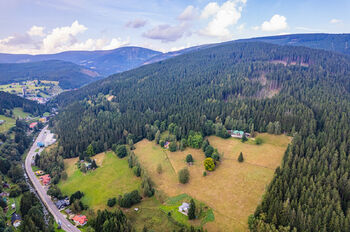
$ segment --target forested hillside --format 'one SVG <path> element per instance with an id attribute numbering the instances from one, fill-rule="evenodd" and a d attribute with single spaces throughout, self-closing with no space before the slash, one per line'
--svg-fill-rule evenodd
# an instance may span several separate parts
<path id="1" fill-rule="evenodd" d="M 274 36 L 262 37 L 247 39 L 238 40 L 238 41 L 251 42 L 263 42 L 276 44 L 280 45 L 284 45 L 303 46 L 318 49 L 322 49 L 350 55 L 350 34 L 334 34 L 318 33 L 314 34 L 298 34 L 284 35 Z"/>
<path id="2" fill-rule="evenodd" d="M 293 142 L 286 151 L 282 166 L 276 170 L 276 174 L 254 216 L 249 218 L 250 231 L 291 231 L 350 231 L 350 154 L 350 62 L 348 57 L 330 52 L 299 47 L 281 46 L 262 43 L 236 43 L 224 44 L 183 55 L 164 61 L 112 76 L 108 78 L 69 93 L 64 93 L 57 98 L 55 103 L 64 108 L 53 123 L 58 134 L 61 153 L 64 157 L 73 157 L 84 153 L 90 143 L 97 154 L 119 143 L 135 142 L 143 138 L 153 139 L 158 129 L 162 130 L 172 123 L 176 126 L 173 130 L 178 139 L 186 138 L 191 130 L 200 132 L 205 136 L 215 133 L 214 123 L 221 124 L 227 129 L 252 130 L 264 132 L 273 124 L 280 126 L 279 130 L 294 136 Z"/>
<path id="3" fill-rule="evenodd" d="M 25 99 L 16 95 L 0 91 L 0 114 L 4 114 L 5 109 L 6 110 L 11 110 L 15 108 L 15 107 L 19 107 L 23 109 L 24 112 L 27 112 L 35 116 L 42 115 L 48 109 L 43 105 L 41 105 L 33 101 Z"/>
<path id="4" fill-rule="evenodd" d="M 148 49 L 139 47 L 122 47 L 117 49 L 109 50 L 87 51 L 68 51 L 55 54 L 42 54 L 36 55 L 14 54 L 0 54 L 0 63 L 20 63 L 35 62 L 53 60 L 57 60 L 69 62 L 79 65 L 87 69 L 92 69 L 96 71 L 101 75 L 105 76 L 124 71 L 140 66 L 145 62 L 151 58 L 162 53 Z"/>
<path id="5" fill-rule="evenodd" d="M 75 64 L 74 63 L 56 60 L 45 61 L 24 63 L 4 63 L 0 64 L 0 84 L 4 84 L 28 80 L 38 80 L 59 81 L 59 85 L 64 89 L 76 88 L 93 81 L 101 78 L 99 74 L 94 71 Z"/>

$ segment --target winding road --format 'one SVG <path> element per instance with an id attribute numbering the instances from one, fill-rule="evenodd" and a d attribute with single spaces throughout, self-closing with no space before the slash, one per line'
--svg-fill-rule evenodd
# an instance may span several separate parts
<path id="1" fill-rule="evenodd" d="M 53 216 L 56 222 L 61 222 L 61 228 L 67 232 L 80 232 L 80 230 L 71 224 L 65 217 L 58 209 L 51 199 L 51 197 L 47 195 L 46 190 L 41 184 L 31 168 L 32 163 L 36 154 L 42 152 L 43 148 L 40 148 L 39 152 L 34 152 L 37 148 L 37 142 L 44 142 L 48 140 L 53 140 L 49 138 L 50 131 L 48 130 L 48 126 L 45 126 L 41 131 L 32 146 L 27 155 L 25 162 L 25 168 L 26 172 L 34 187 L 40 197 L 42 201 L 46 206 L 49 211 Z"/>

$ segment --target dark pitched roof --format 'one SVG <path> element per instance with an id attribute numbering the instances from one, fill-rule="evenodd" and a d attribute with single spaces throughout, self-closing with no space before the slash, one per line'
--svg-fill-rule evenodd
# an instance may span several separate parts
<path id="1" fill-rule="evenodd" d="M 11 217 L 11 221 L 12 225 L 16 220 L 21 220 L 21 219 L 20 215 L 16 214 L 16 212 L 14 212 Z"/>

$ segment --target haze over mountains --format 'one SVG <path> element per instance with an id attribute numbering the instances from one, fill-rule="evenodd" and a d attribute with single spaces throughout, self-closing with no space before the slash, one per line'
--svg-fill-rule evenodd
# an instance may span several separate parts
<path id="1" fill-rule="evenodd" d="M 164 53 L 140 47 L 123 47 L 111 50 L 87 51 L 70 51 L 54 54 L 29 55 L 27 54 L 0 54 L 0 71 L 0 84 L 9 83 L 15 81 L 34 79 L 51 80 L 60 81 L 60 86 L 65 89 L 76 88 L 91 82 L 108 76 L 112 74 L 130 70 L 146 64 L 157 62 L 183 54 L 219 45 L 217 44 L 196 46 L 172 52 Z M 295 34 L 291 35 L 286 35 L 255 38 L 233 41 L 236 42 L 248 42 L 257 41 L 285 45 L 303 46 L 307 47 L 334 51 L 349 55 L 350 51 L 348 44 L 350 43 L 350 34 Z"/>

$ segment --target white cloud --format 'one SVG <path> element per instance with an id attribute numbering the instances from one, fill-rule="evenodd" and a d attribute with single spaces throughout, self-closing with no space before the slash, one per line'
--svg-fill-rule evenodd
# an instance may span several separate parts
<path id="1" fill-rule="evenodd" d="M 143 36 L 147 38 L 156 40 L 160 40 L 163 42 L 170 42 L 175 41 L 179 39 L 184 35 L 188 28 L 187 29 L 187 24 L 183 23 L 175 26 L 172 26 L 167 24 L 159 25 L 155 27 L 144 33 L 143 32 Z"/>
<path id="2" fill-rule="evenodd" d="M 241 13 L 246 2 L 246 0 L 230 0 L 223 3 L 220 7 L 217 2 L 212 2 L 208 4 L 203 10 L 201 14 L 201 19 L 206 19 L 210 18 L 211 20 L 206 27 L 199 32 L 200 34 L 209 36 L 226 38 L 224 37 L 230 37 L 232 34 L 229 27 L 235 25 L 241 17 Z"/>
<path id="3" fill-rule="evenodd" d="M 30 30 L 27 31 L 28 35 L 33 36 L 37 36 L 41 37 L 45 36 L 44 29 L 44 27 L 36 26 L 35 25 L 31 27 Z"/>
<path id="4" fill-rule="evenodd" d="M 48 53 L 53 52 L 56 50 L 64 50 L 66 46 L 67 47 L 68 47 L 75 44 L 73 43 L 76 43 L 76 36 L 81 33 L 85 32 L 88 28 L 83 25 L 79 24 L 79 22 L 78 21 L 74 21 L 71 26 L 61 27 L 53 29 L 51 33 L 46 36 L 43 41 L 43 49 L 45 53 Z"/>
<path id="5" fill-rule="evenodd" d="M 135 20 L 128 21 L 125 25 L 126 27 L 133 28 L 139 28 L 144 27 L 147 23 L 147 21 L 143 19 L 133 19 Z"/>
<path id="6" fill-rule="evenodd" d="M 193 7 L 195 6 L 190 5 L 188 6 L 187 6 L 183 12 L 178 16 L 178 19 L 181 20 L 186 21 L 195 19 L 197 16 L 197 12 L 196 8 Z"/>
<path id="7" fill-rule="evenodd" d="M 276 31 L 286 29 L 288 26 L 286 21 L 286 17 L 276 14 L 274 15 L 273 15 L 271 19 L 268 21 L 263 22 L 262 26 L 261 24 L 261 29 L 264 31 Z"/>
<path id="8" fill-rule="evenodd" d="M 330 23 L 335 24 L 341 23 L 342 21 L 342 20 L 334 18 L 335 19 L 331 19 L 330 22 Z"/>
<path id="9" fill-rule="evenodd" d="M 76 21 L 69 26 L 55 28 L 50 32 L 45 35 L 44 31 L 44 27 L 32 26 L 25 34 L 10 36 L 0 40 L 0 52 L 7 53 L 16 53 L 37 54 L 54 53 L 72 50 L 102 50 L 113 49 L 130 44 L 129 43 L 129 39 L 125 41 L 120 38 L 113 38 L 109 39 L 105 38 L 99 38 L 95 39 L 91 38 L 83 41 L 79 41 L 79 35 L 87 31 L 88 28 Z"/>
<path id="10" fill-rule="evenodd" d="M 245 24 L 239 24 L 241 25 L 237 26 L 237 30 L 239 31 L 243 31 L 245 27 Z"/>
<path id="11" fill-rule="evenodd" d="M 252 29 L 256 31 L 260 29 L 260 27 L 258 26 L 253 26 Z"/>
<path id="12" fill-rule="evenodd" d="M 210 3 L 206 5 L 206 6 L 203 10 L 201 14 L 201 18 L 202 18 L 206 19 L 215 14 L 220 10 L 220 8 L 217 2 L 210 2 Z"/>

